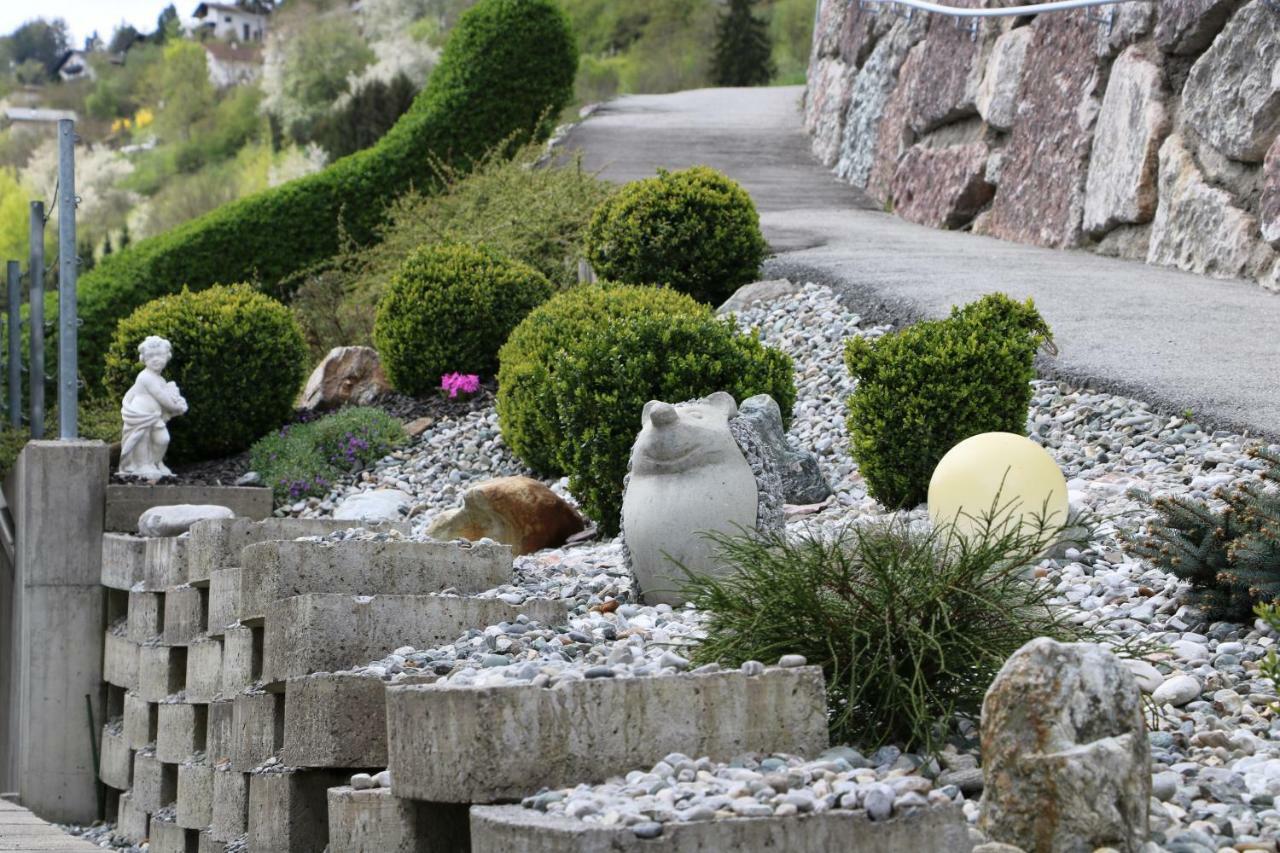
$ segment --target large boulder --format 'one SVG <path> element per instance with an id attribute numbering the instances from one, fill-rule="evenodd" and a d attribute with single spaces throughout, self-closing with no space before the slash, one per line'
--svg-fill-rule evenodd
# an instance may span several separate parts
<path id="1" fill-rule="evenodd" d="M 1184 55 L 1194 55 L 1208 47 L 1230 17 L 1242 4 L 1245 0 L 1161 0 L 1155 32 L 1156 43 L 1165 52 Z"/>
<path id="2" fill-rule="evenodd" d="M 1261 162 L 1280 130 L 1280 15 L 1267 0 L 1254 0 L 1233 16 L 1221 33 L 1193 65 L 1184 88 L 1182 101 L 1183 119 L 1208 142 L 1228 157 L 1245 162 Z"/>
<path id="3" fill-rule="evenodd" d="M 984 75 L 975 97 L 975 106 L 978 112 L 989 125 L 997 130 L 1006 131 L 1012 128 L 1017 109 L 1018 96 L 1025 59 L 1034 34 L 1030 27 L 1022 27 L 1006 32 L 995 41 L 986 65 Z"/>
<path id="4" fill-rule="evenodd" d="M 585 527 L 582 517 L 560 497 L 542 483 L 527 477 L 514 476 L 491 480 L 471 488 L 463 495 L 463 507 L 440 513 L 427 528 L 428 535 L 443 540 L 462 538 L 474 541 L 488 538 L 511 547 L 514 555 L 519 556 L 547 548 L 559 547 Z"/>
<path id="5" fill-rule="evenodd" d="M 334 519 L 368 523 L 398 521 L 409 511 L 413 501 L 412 496 L 399 489 L 375 489 L 359 492 L 348 496 L 340 503 L 334 513 Z"/>
<path id="6" fill-rule="evenodd" d="M 996 189 L 987 179 L 988 148 L 985 142 L 977 141 L 966 144 L 941 147 L 918 145 L 911 148 L 902 159 L 895 177 L 892 190 L 895 213 L 909 221 L 937 228 L 957 228 L 968 223 L 992 198 Z"/>
<path id="7" fill-rule="evenodd" d="M 999 33 L 998 27 L 975 19 L 958 23 L 956 19 L 941 15 L 929 16 L 927 33 L 923 42 L 923 62 L 929 70 L 928 85 L 912 87 L 910 123 L 916 132 L 922 134 L 963 117 L 977 113 L 976 102 L 987 54 Z M 990 4 L 985 0 L 959 0 L 949 5 L 960 7 L 982 7 Z M 976 32 L 968 28 L 971 23 L 979 26 Z"/>
<path id="8" fill-rule="evenodd" d="M 813 138 L 812 146 L 815 157 L 827 167 L 833 166 L 838 158 L 843 132 L 845 117 L 848 111 L 850 93 L 857 70 L 837 57 L 821 57 L 815 62 L 806 96 L 806 125 Z"/>
<path id="9" fill-rule="evenodd" d="M 804 505 L 820 503 L 830 496 L 831 488 L 821 471 L 815 454 L 795 449 L 786 437 L 781 411 L 775 400 L 766 393 L 746 399 L 739 407 L 737 421 L 750 426 L 756 435 L 761 451 L 769 456 L 771 465 L 781 480 L 782 496 L 786 503 Z"/>
<path id="10" fill-rule="evenodd" d="M 992 841 L 1016 845 L 1034 853 L 1087 853 L 1101 847 L 1136 853 L 1146 840 L 1151 783 L 1149 747 L 1144 724 L 1141 695 L 1133 675 L 1114 655 L 1097 645 L 1063 643 L 1040 637 L 1026 644 L 1007 660 L 986 694 L 981 713 L 981 747 L 985 774 L 980 827 Z"/>
<path id="11" fill-rule="evenodd" d="M 1280 248 L 1280 136 L 1278 136 L 1266 155 L 1263 170 L 1263 184 L 1260 199 L 1260 209 L 1261 231 L 1263 238 Z"/>
<path id="12" fill-rule="evenodd" d="M 893 185 L 901 159 L 915 141 L 916 136 L 909 123 L 912 94 L 919 82 L 924 66 L 924 45 L 917 44 L 912 47 L 900 68 L 896 85 L 884 106 L 876 134 L 875 148 L 872 154 L 872 163 L 865 186 L 867 195 L 883 205 L 892 197 Z"/>
<path id="13" fill-rule="evenodd" d="M 300 408 L 309 411 L 327 410 L 347 405 L 367 405 L 378 397 L 392 389 L 384 374 L 378 354 L 373 348 L 361 346 L 345 346 L 332 348 L 311 373 L 300 398 Z"/>

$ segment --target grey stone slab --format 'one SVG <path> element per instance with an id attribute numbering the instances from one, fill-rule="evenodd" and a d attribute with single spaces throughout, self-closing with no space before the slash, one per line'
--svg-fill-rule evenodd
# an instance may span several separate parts
<path id="1" fill-rule="evenodd" d="M 397 798 L 386 788 L 355 790 L 348 786 L 330 788 L 328 792 L 329 853 L 416 853 L 420 851 L 439 851 L 470 850 L 469 806 L 465 804 L 431 804 Z"/>
<path id="2" fill-rule="evenodd" d="M 248 800 L 248 774 L 233 771 L 228 767 L 217 766 L 214 772 L 214 784 L 213 816 L 210 832 L 211 837 L 218 841 L 229 842 L 245 834 L 247 830 Z"/>
<path id="3" fill-rule="evenodd" d="M 380 678 L 346 674 L 324 673 L 288 679 L 285 693 L 283 762 L 289 766 L 322 768 L 327 767 L 365 768 L 386 766 L 385 684 Z"/>
<path id="4" fill-rule="evenodd" d="M 242 517 L 234 519 L 220 519 L 197 522 L 191 529 L 190 577 L 193 581 L 212 578 L 213 571 L 240 566 L 240 555 L 243 548 L 254 543 L 276 540 L 290 540 L 306 536 L 323 536 L 333 532 L 351 528 L 354 522 L 329 519 L 303 519 L 267 517 L 260 520 Z M 410 533 L 410 525 L 406 522 L 376 524 L 370 529 L 383 530 L 396 530 L 405 534 Z"/>
<path id="5" fill-rule="evenodd" d="M 136 690 L 138 686 L 138 674 L 139 646 L 128 638 L 127 634 L 119 635 L 107 632 L 104 639 L 103 680 L 110 684 L 129 690 Z"/>
<path id="6" fill-rule="evenodd" d="M 284 705 L 284 695 L 277 693 L 248 693 L 236 696 L 233 702 L 233 736 L 231 754 L 231 765 L 235 770 L 246 771 L 256 768 L 283 746 Z"/>
<path id="7" fill-rule="evenodd" d="M 270 489 L 258 487 L 241 487 L 186 485 L 153 485 L 111 484 L 106 487 L 106 530 L 118 532 L 136 533 L 138 521 L 143 512 L 154 507 L 187 504 L 227 506 L 238 516 L 253 519 L 262 519 L 271 515 L 273 502 Z"/>
<path id="8" fill-rule="evenodd" d="M 186 763 L 179 765 L 177 776 L 177 808 L 176 821 L 179 826 L 190 829 L 204 829 L 210 826 L 212 822 L 213 788 L 214 769 L 210 764 L 202 763 Z"/>
<path id="9" fill-rule="evenodd" d="M 256 774 L 250 775 L 249 798 L 248 840 L 250 849 L 283 853 L 310 853 L 323 850 L 328 843 L 327 790 L 345 780 L 347 773 L 328 770 L 299 770 Z"/>
<path id="10" fill-rule="evenodd" d="M 133 535 L 117 533 L 105 533 L 103 539 L 102 572 L 102 584 L 107 587 L 127 591 L 144 579 L 144 568 L 147 539 Z"/>

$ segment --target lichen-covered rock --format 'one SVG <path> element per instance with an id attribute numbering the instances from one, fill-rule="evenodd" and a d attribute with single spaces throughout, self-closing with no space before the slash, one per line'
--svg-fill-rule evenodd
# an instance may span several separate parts
<path id="1" fill-rule="evenodd" d="M 837 57 L 824 57 L 817 60 L 810 75 L 810 85 L 806 99 L 806 127 L 813 138 L 812 146 L 815 157 L 827 167 L 833 166 L 838 159 L 846 115 L 849 109 L 849 97 L 857 71 Z"/>
<path id="2" fill-rule="evenodd" d="M 1260 218 L 1262 238 L 1280 247 L 1280 136 L 1278 136 L 1266 155 L 1263 170 L 1263 183 L 1260 199 Z"/>
<path id="3" fill-rule="evenodd" d="M 915 131 L 922 134 L 956 119 L 977 113 L 976 99 L 983 76 L 984 61 L 993 41 L 999 33 L 998 25 L 981 21 L 976 38 L 969 28 L 969 21 L 958 27 L 956 19 L 941 15 L 929 17 L 927 32 L 923 42 L 923 62 L 929 70 L 928 85 L 912 87 L 910 123 Z M 988 0 L 958 0 L 950 5 L 973 8 L 989 5 Z"/>
<path id="4" fill-rule="evenodd" d="M 1032 853 L 1087 853 L 1101 847 L 1136 853 L 1146 840 L 1151 787 L 1150 756 L 1139 689 L 1132 675 L 1113 654 L 1094 644 L 1062 644 L 1047 637 L 1029 641 L 1006 661 L 984 698 L 981 719 L 981 745 L 985 776 L 980 827 L 991 840 L 1016 845 Z"/>
<path id="5" fill-rule="evenodd" d="M 1108 8 L 1112 16 L 1110 25 L 1100 27 L 1096 45 L 1096 52 L 1099 57 L 1112 58 L 1151 32 L 1155 22 L 1157 4 L 1126 2 Z"/>
<path id="6" fill-rule="evenodd" d="M 1165 52 L 1183 55 L 1193 55 L 1207 48 L 1230 17 L 1242 4 L 1243 0 L 1161 0 L 1155 32 L 1156 44 Z"/>
<path id="7" fill-rule="evenodd" d="M 468 489 L 464 495 L 462 507 L 444 512 L 437 516 L 428 527 L 427 535 L 444 540 L 463 538 L 474 541 L 488 538 L 511 547 L 515 557 L 547 548 L 559 547 L 585 527 L 582 517 L 568 504 L 545 485 L 528 477 L 513 476 L 490 480 Z"/>
<path id="8" fill-rule="evenodd" d="M 1221 33 L 1193 65 L 1183 91 L 1183 119 L 1208 142 L 1229 157 L 1246 162 L 1261 162 L 1280 130 L 1280 15 L 1262 0 L 1254 0 L 1232 17 Z"/>
<path id="9" fill-rule="evenodd" d="M 803 505 L 821 503 L 833 492 L 820 469 L 816 456 L 812 453 L 795 449 L 787 440 L 780 408 L 770 395 L 762 394 L 747 399 L 739 407 L 738 421 L 750 427 L 757 437 L 759 446 L 768 457 L 781 482 L 782 497 L 787 503 Z"/>
<path id="10" fill-rule="evenodd" d="M 1024 64 L 1019 105 L 1005 153 L 1000 186 L 986 224 L 990 234 L 1004 239 L 1059 248 L 1076 246 L 1080 243 L 1088 162 L 1093 130 L 1099 105 L 1100 61 L 1093 50 L 1098 27 L 1082 10 L 1039 16 L 1029 28 L 1034 31 Z"/>
<path id="11" fill-rule="evenodd" d="M 900 163 L 893 185 L 894 210 L 899 216 L 914 223 L 941 228 L 957 228 L 969 222 L 992 198 L 996 188 L 985 178 L 989 147 L 983 142 L 979 142 L 935 148 L 917 145 L 910 149 Z"/>
<path id="12" fill-rule="evenodd" d="M 1114 63 L 1097 122 L 1086 187 L 1084 229 L 1091 233 L 1102 233 L 1121 223 L 1144 223 L 1153 217 L 1157 202 L 1157 179 L 1160 147 L 1170 127 L 1162 70 L 1144 50 L 1130 46 Z"/>
<path id="13" fill-rule="evenodd" d="M 1027 51 L 1034 33 L 1030 27 L 1022 27 L 1003 34 L 995 41 L 985 67 L 985 71 L 975 99 L 976 108 L 984 120 L 995 129 L 1005 131 L 1011 129 L 1016 114 L 1018 92 Z"/>
<path id="14" fill-rule="evenodd" d="M 1153 222 L 1148 262 L 1170 266 L 1218 277 L 1247 277 L 1260 274 L 1273 253 L 1259 238 L 1258 224 L 1254 217 L 1240 208 L 1230 193 L 1209 184 L 1179 134 L 1173 134 L 1161 146 L 1159 162 L 1159 201 Z"/>

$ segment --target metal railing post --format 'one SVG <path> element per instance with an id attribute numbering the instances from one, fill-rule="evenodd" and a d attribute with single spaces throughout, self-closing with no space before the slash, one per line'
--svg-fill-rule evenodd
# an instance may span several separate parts
<path id="1" fill-rule="evenodd" d="M 7 266 L 7 292 L 8 306 L 7 329 L 8 337 L 7 346 L 8 368 L 8 415 L 10 426 L 15 430 L 21 428 L 21 410 L 22 400 L 21 377 L 21 313 L 22 298 L 20 265 L 19 261 L 9 260 Z"/>
<path id="2" fill-rule="evenodd" d="M 77 288 L 77 267 L 76 210 L 78 199 L 76 195 L 74 163 L 75 121 L 63 118 L 58 124 L 59 162 L 59 302 L 58 371 L 59 438 L 65 441 L 77 438 L 78 379 L 77 362 L 78 347 Z"/>
<path id="3" fill-rule="evenodd" d="M 45 397 L 44 332 L 44 206 L 42 201 L 32 201 L 30 213 L 30 252 L 29 269 L 30 285 L 29 308 L 30 343 L 29 368 L 30 432 L 32 439 L 41 439 L 44 435 Z"/>

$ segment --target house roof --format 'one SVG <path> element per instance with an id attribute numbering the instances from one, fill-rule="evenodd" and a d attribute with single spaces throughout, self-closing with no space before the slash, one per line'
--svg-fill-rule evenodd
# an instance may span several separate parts
<path id="1" fill-rule="evenodd" d="M 79 59 L 83 65 L 87 55 L 84 51 L 78 50 L 66 50 L 59 58 L 54 68 L 54 73 L 58 73 L 66 64 L 74 59 Z"/>
<path id="2" fill-rule="evenodd" d="M 262 56 L 262 49 L 256 45 L 229 44 L 222 42 L 206 42 L 201 45 L 209 55 L 220 62 L 249 63 L 257 64 L 261 62 Z"/>
<path id="3" fill-rule="evenodd" d="M 201 2 L 196 8 L 193 17 L 202 19 L 211 11 L 216 11 L 230 12 L 261 17 L 266 17 L 261 13 L 230 4 L 214 3 L 205 3 Z"/>

